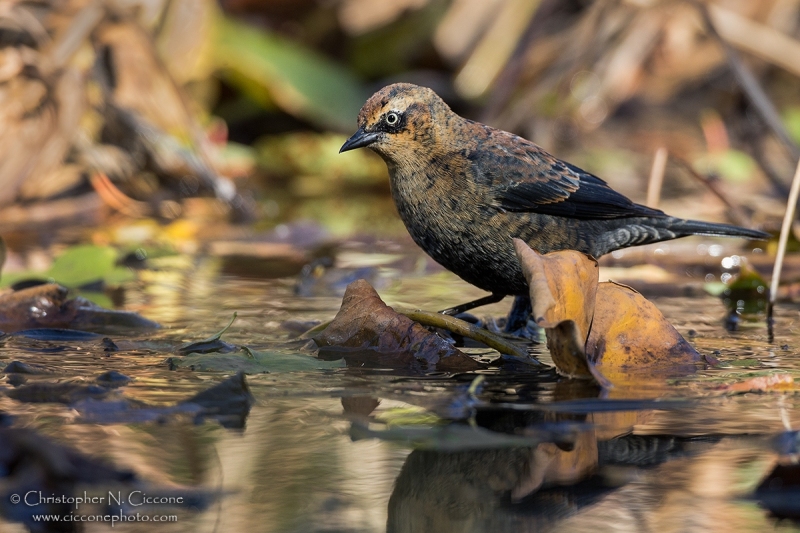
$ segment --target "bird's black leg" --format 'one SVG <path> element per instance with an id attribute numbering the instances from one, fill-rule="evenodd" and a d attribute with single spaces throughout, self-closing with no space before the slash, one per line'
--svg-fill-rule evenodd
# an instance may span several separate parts
<path id="1" fill-rule="evenodd" d="M 529 315 L 532 313 L 532 304 L 529 296 L 525 295 L 515 297 L 514 302 L 507 318 L 504 330 L 507 333 L 513 332 L 525 327 L 527 323 Z"/>
<path id="2" fill-rule="evenodd" d="M 442 310 L 440 313 L 448 315 L 455 316 L 475 308 L 486 305 L 499 302 L 505 297 L 505 295 L 492 293 L 491 295 L 453 307 Z"/>

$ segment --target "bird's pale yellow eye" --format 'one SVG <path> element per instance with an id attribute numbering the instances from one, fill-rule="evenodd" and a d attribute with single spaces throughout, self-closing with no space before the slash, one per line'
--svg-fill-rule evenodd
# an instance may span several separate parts
<path id="1" fill-rule="evenodd" d="M 397 125 L 400 121 L 400 117 L 397 113 L 391 112 L 387 114 L 385 119 L 387 124 L 391 126 Z"/>

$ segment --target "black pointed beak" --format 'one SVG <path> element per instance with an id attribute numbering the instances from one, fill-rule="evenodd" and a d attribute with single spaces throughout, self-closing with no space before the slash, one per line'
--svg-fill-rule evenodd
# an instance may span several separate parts
<path id="1" fill-rule="evenodd" d="M 379 139 L 380 133 L 378 132 L 366 132 L 363 127 L 357 130 L 341 147 L 339 153 L 359 148 L 368 146 Z"/>

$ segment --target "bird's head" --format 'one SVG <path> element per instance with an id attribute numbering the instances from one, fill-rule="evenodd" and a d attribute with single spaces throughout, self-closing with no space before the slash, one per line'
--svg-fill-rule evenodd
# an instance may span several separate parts
<path id="1" fill-rule="evenodd" d="M 406 83 L 399 83 L 385 87 L 374 94 L 363 106 L 358 116 L 358 130 L 341 146 L 340 153 L 362 147 L 368 147 L 386 159 L 395 160 L 407 157 L 420 151 L 429 151 L 441 136 L 437 133 L 441 127 L 446 127 L 451 116 L 456 116 L 434 91 L 428 88 Z"/>

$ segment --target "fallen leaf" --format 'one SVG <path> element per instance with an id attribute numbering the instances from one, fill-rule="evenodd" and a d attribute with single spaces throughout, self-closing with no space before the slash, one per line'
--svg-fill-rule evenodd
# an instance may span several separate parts
<path id="1" fill-rule="evenodd" d="M 344 358 L 349 366 L 358 366 L 403 368 L 417 372 L 433 370 L 459 372 L 475 370 L 482 367 L 479 363 L 412 320 L 397 313 L 383 302 L 375 290 L 364 280 L 358 280 L 347 286 L 340 311 L 327 328 L 312 338 L 320 349 L 320 358 L 327 359 Z"/>
<path id="2" fill-rule="evenodd" d="M 177 351 L 182 354 L 188 354 L 192 353 L 199 354 L 215 352 L 222 352 L 222 353 L 234 351 L 237 348 L 233 345 L 221 340 L 221 336 L 230 328 L 237 317 L 237 313 L 235 311 L 228 324 L 221 330 L 213 335 L 200 341 L 196 341 L 185 344 L 178 348 Z"/>
<path id="3" fill-rule="evenodd" d="M 17 291 L 9 292 L 0 295 L 0 330 L 13 331 L 36 328 L 68 328 L 89 331 L 103 331 L 132 328 L 148 329 L 161 327 L 157 323 L 144 318 L 136 313 L 106 309 L 96 305 L 81 297 L 68 299 L 68 289 L 56 284 L 44 284 Z"/>
<path id="4" fill-rule="evenodd" d="M 587 358 L 601 373 L 606 369 L 617 371 L 628 371 L 646 369 L 650 372 L 657 371 L 684 373 L 693 371 L 702 357 L 677 331 L 666 319 L 656 306 L 631 288 L 612 282 L 599 283 L 597 291 L 597 303 L 590 333 L 585 346 Z"/>
<path id="5" fill-rule="evenodd" d="M 597 261 L 577 251 L 565 251 L 542 255 L 534 251 L 520 239 L 513 239 L 517 254 L 530 289 L 534 320 L 541 327 L 545 328 L 548 348 L 559 372 L 567 376 L 587 378 L 592 376 L 584 355 L 584 348 L 594 313 L 596 289 L 598 284 L 599 269 Z"/>
<path id="6" fill-rule="evenodd" d="M 535 322 L 546 330 L 548 348 L 559 373 L 570 377 L 593 378 L 603 386 L 611 386 L 610 375 L 618 378 L 635 371 L 645 370 L 649 373 L 668 374 L 691 372 L 702 358 L 686 340 L 678 333 L 653 304 L 631 288 L 612 282 L 598 283 L 599 269 L 596 261 L 582 253 L 567 250 L 541 255 L 520 240 L 514 239 L 516 253 L 529 285 Z"/>
<path id="7" fill-rule="evenodd" d="M 43 278 L 56 282 L 66 287 L 75 288 L 98 282 L 103 282 L 114 285 L 135 279 L 133 273 L 127 268 L 117 266 L 118 252 L 113 248 L 105 246 L 87 245 L 72 246 L 55 259 L 49 269 L 43 272 L 37 272 L 25 271 L 12 273 L 4 277 L 1 285 L 8 286 L 22 280 Z"/>
<path id="8" fill-rule="evenodd" d="M 308 355 L 287 353 L 254 351 L 247 347 L 243 347 L 243 352 L 223 354 L 219 353 L 209 354 L 193 353 L 183 357 L 173 357 L 169 359 L 170 368 L 188 368 L 195 371 L 205 371 L 242 372 L 249 374 L 306 371 L 311 371 L 321 369 L 340 368 L 346 365 L 340 360 L 334 361 L 321 360 Z"/>

